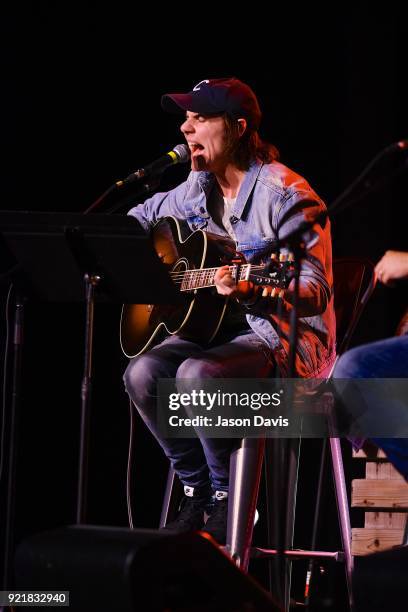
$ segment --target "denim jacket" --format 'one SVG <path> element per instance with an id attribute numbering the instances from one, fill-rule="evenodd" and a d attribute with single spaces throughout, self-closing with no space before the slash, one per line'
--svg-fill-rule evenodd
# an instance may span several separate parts
<path id="1" fill-rule="evenodd" d="M 306 180 L 279 162 L 264 164 L 255 160 L 251 165 L 245 176 L 231 213 L 230 220 L 233 225 L 238 252 L 242 252 L 248 262 L 257 263 L 267 261 L 274 241 L 296 229 L 304 219 L 315 217 L 325 206 Z M 324 227 L 314 226 L 315 239 L 301 265 L 300 282 L 300 296 L 298 308 L 298 344 L 295 367 L 297 376 L 306 377 L 317 377 L 330 368 L 335 358 L 335 320 L 333 300 L 332 254 L 331 249 L 330 225 L 328 219 Z M 226 234 L 212 219 L 207 208 L 208 199 L 216 179 L 211 173 L 191 171 L 186 181 L 168 192 L 157 194 L 130 210 L 128 214 L 135 216 L 147 231 L 162 217 L 171 216 L 186 222 L 189 232 L 200 229 L 217 234 Z M 282 302 L 278 319 L 276 299 L 260 298 L 254 305 L 245 307 L 248 324 L 271 350 L 283 376 L 287 375 L 288 366 L 290 299 L 289 292 Z"/>

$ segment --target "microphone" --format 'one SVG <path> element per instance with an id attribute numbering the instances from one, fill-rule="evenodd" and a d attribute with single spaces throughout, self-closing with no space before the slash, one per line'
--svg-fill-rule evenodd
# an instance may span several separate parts
<path id="1" fill-rule="evenodd" d="M 386 153 L 389 153 L 408 149 L 408 139 L 404 139 L 397 142 L 395 142 L 388 146 L 385 150 Z"/>
<path id="2" fill-rule="evenodd" d="M 153 162 L 139 169 L 124 179 L 120 180 L 115 183 L 115 187 L 121 187 L 143 178 L 147 178 L 161 174 L 167 167 L 179 163 L 186 163 L 190 158 L 190 151 L 187 145 L 183 144 L 180 144 L 175 146 L 172 150 Z"/>

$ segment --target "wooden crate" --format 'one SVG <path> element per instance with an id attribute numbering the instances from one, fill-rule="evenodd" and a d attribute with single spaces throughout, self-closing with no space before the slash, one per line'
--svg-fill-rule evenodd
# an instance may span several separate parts
<path id="1" fill-rule="evenodd" d="M 382 451 L 371 449 L 353 452 L 353 457 L 366 460 L 366 478 L 352 480 L 351 507 L 366 508 L 364 528 L 352 528 L 352 554 L 358 556 L 380 551 L 402 544 L 408 515 L 408 484 L 390 463 L 386 462 L 386 456 Z"/>

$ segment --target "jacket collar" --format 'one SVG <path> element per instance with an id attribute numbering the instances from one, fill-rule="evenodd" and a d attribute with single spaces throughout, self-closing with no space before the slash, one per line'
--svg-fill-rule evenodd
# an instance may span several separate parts
<path id="1" fill-rule="evenodd" d="M 254 187 L 263 164 L 263 163 L 256 160 L 251 163 L 241 186 L 235 203 L 231 211 L 232 216 L 238 219 L 242 218 L 246 204 Z M 207 197 L 214 185 L 215 179 L 214 174 L 207 172 L 198 172 L 198 182 Z M 197 210 L 202 204 L 201 202 L 197 204 Z"/>
<path id="2" fill-rule="evenodd" d="M 255 161 L 251 163 L 251 164 L 246 174 L 242 184 L 239 191 L 235 204 L 231 211 L 232 216 L 241 219 L 250 196 L 254 187 L 263 164 L 259 161 Z"/>

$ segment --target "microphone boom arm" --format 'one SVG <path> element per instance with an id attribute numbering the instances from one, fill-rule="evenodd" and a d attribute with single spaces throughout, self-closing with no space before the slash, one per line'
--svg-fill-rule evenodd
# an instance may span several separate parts
<path id="1" fill-rule="evenodd" d="M 106 199 L 114 191 L 134 182 L 142 179 L 149 178 L 153 179 L 152 183 L 143 187 L 143 192 L 148 192 L 157 186 L 157 177 L 160 177 L 167 167 L 180 163 L 186 163 L 190 158 L 190 151 L 187 145 L 183 144 L 179 144 L 160 158 L 142 168 L 139 169 L 124 179 L 117 181 L 112 185 L 94 202 L 85 210 L 83 214 L 88 214 L 100 206 Z M 112 212 L 121 206 L 118 206 L 113 208 L 108 212 Z"/>

